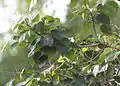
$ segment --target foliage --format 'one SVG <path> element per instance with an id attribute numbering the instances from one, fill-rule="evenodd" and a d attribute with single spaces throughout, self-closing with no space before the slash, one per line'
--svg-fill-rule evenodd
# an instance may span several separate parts
<path id="1" fill-rule="evenodd" d="M 26 17 L 16 24 L 14 28 L 16 34 L 12 37 L 15 42 L 10 46 L 14 45 L 23 47 L 29 50 L 28 56 L 30 60 L 29 65 L 23 68 L 19 74 L 14 77 L 11 81 L 7 83 L 7 86 L 15 86 L 13 85 L 22 86 L 20 85 L 29 86 L 84 86 L 117 86 L 120 82 L 120 71 L 119 73 L 120 67 L 120 30 L 118 22 L 116 22 L 118 18 L 120 10 L 118 4 L 113 0 L 109 0 L 104 3 L 100 1 L 96 0 L 71 0 L 68 12 L 67 19 L 66 23 L 61 23 L 59 19 L 47 15 L 41 18 L 39 13 L 33 18 Z"/>
<path id="2" fill-rule="evenodd" d="M 11 79 L 20 71 L 21 71 L 22 68 L 27 65 L 27 64 L 29 60 L 27 57 L 27 50 L 24 48 L 17 47 L 11 48 L 10 49 L 10 44 L 8 44 L 5 49 L 4 52 L 0 53 L 0 58 L 2 58 L 0 62 L 0 86 L 4 86 L 5 84 L 6 83 Z"/>

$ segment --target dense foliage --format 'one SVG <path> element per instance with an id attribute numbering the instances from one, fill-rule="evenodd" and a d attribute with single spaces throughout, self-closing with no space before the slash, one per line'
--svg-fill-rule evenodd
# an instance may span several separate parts
<path id="1" fill-rule="evenodd" d="M 102 2 L 102 0 L 71 0 L 68 11 L 67 20 L 65 23 L 61 23 L 59 18 L 55 18 L 51 16 L 45 15 L 42 19 L 40 13 L 36 13 L 35 17 L 25 17 L 15 25 L 14 30 L 13 42 L 12 47 L 19 46 L 26 48 L 28 48 L 29 63 L 22 69 L 20 73 L 17 73 L 15 77 L 11 81 L 7 83 L 7 86 L 23 86 L 21 85 L 28 86 L 119 86 L 120 80 L 120 39 L 119 16 L 120 10 L 118 4 L 113 0 L 107 0 L 106 2 Z"/>

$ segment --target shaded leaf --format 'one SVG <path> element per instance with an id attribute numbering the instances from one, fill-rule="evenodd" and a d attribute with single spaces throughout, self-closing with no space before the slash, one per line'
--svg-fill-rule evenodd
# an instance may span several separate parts
<path id="1" fill-rule="evenodd" d="M 57 60 L 59 56 L 58 52 L 57 52 L 55 47 L 54 47 L 45 46 L 41 48 L 41 52 L 42 52 L 47 55 L 49 60 L 53 60 L 56 61 Z"/>
<path id="2" fill-rule="evenodd" d="M 70 85 L 73 86 L 84 86 L 85 80 L 84 82 L 84 77 L 80 76 L 82 77 L 75 79 L 75 81 Z"/>
<path id="3" fill-rule="evenodd" d="M 62 38 L 61 40 L 62 44 L 65 44 L 63 45 L 69 46 L 70 42 L 71 41 L 67 38 Z"/>
<path id="4" fill-rule="evenodd" d="M 56 48 L 59 52 L 61 55 L 65 55 L 68 51 L 69 48 L 66 46 L 60 43 L 57 43 Z"/>
<path id="5" fill-rule="evenodd" d="M 95 17 L 95 21 L 99 23 L 108 24 L 110 24 L 110 20 L 109 16 L 108 16 L 104 14 L 97 14 Z"/>
<path id="6" fill-rule="evenodd" d="M 42 55 L 39 59 L 39 61 L 43 63 L 44 62 L 48 60 L 48 56 L 46 55 Z"/>
<path id="7" fill-rule="evenodd" d="M 53 45 L 53 41 L 54 41 L 53 37 L 49 36 L 46 36 L 40 39 L 40 45 L 43 46 L 52 46 Z"/>
<path id="8" fill-rule="evenodd" d="M 44 28 L 44 23 L 45 22 L 41 21 L 40 22 L 34 25 L 33 30 L 35 32 L 41 32 L 42 34 L 41 30 L 42 32 Z"/>
<path id="9" fill-rule="evenodd" d="M 39 60 L 41 56 L 41 52 L 39 51 L 37 52 L 33 52 L 34 57 L 34 61 L 37 63 L 40 63 L 40 60 Z"/>
<path id="10" fill-rule="evenodd" d="M 62 35 L 64 31 L 62 30 L 56 29 L 58 30 L 52 30 L 51 32 L 52 36 L 60 40 L 65 36 Z"/>
<path id="11" fill-rule="evenodd" d="M 104 24 L 100 26 L 101 31 L 105 34 L 108 35 L 108 34 L 112 34 L 112 30 L 110 26 L 111 25 L 108 25 Z"/>

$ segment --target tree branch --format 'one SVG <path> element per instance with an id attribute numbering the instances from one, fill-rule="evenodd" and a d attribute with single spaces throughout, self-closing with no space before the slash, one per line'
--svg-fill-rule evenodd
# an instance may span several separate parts
<path id="1" fill-rule="evenodd" d="M 114 47 L 104 43 L 98 43 L 94 44 L 87 44 L 81 45 L 77 45 L 76 48 L 80 48 L 89 47 L 94 47 L 101 46 L 106 47 L 120 51 L 120 48 Z"/>

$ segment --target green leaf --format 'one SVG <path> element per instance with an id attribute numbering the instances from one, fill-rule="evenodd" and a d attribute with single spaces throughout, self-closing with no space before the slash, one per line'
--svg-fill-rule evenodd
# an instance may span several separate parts
<path id="1" fill-rule="evenodd" d="M 56 61 L 57 60 L 59 56 L 58 52 L 57 52 L 55 47 L 53 47 L 45 46 L 41 48 L 41 52 L 42 52 L 46 55 L 48 56 L 48 60 L 52 60 Z"/>
<path id="2" fill-rule="evenodd" d="M 46 24 L 54 23 L 55 19 L 51 16 L 46 15 L 44 18 Z"/>
<path id="3" fill-rule="evenodd" d="M 77 34 L 75 38 L 76 41 L 80 41 L 81 42 L 87 38 L 92 34 L 95 35 L 92 33 L 93 31 L 92 32 L 93 28 L 92 23 L 88 22 L 87 22 L 85 23 L 84 24 L 83 28 L 80 29 L 80 33 Z"/>
<path id="4" fill-rule="evenodd" d="M 56 44 L 56 49 L 58 50 L 61 55 L 65 55 L 68 51 L 69 48 L 63 44 L 59 43 Z"/>
<path id="5" fill-rule="evenodd" d="M 82 18 L 75 18 L 73 19 L 72 19 L 68 22 L 66 23 L 69 30 L 73 31 L 73 33 L 80 33 L 78 32 L 82 29 L 80 28 L 84 28 L 83 27 L 84 22 Z"/>
<path id="6" fill-rule="evenodd" d="M 16 86 L 23 86 L 27 84 L 27 82 L 28 84 L 31 79 L 32 81 L 33 76 L 28 77 L 25 81 L 24 81 L 16 84 L 18 85 Z"/>
<path id="7" fill-rule="evenodd" d="M 103 64 L 105 62 L 105 58 L 106 54 L 107 54 L 112 51 L 111 49 L 107 48 L 105 48 L 103 53 L 100 54 L 98 61 L 99 64 Z"/>
<path id="8" fill-rule="evenodd" d="M 70 42 L 71 41 L 67 38 L 62 38 L 61 40 L 62 44 L 65 44 L 63 45 L 69 46 Z"/>
<path id="9" fill-rule="evenodd" d="M 61 37 L 73 37 L 76 33 L 77 35 L 77 31 L 75 29 L 74 31 L 70 29 L 62 31 Z"/>
<path id="10" fill-rule="evenodd" d="M 100 26 L 101 31 L 106 35 L 108 35 L 112 34 L 112 27 L 111 29 L 110 25 L 109 25 L 104 24 Z"/>
<path id="11" fill-rule="evenodd" d="M 28 32 L 23 33 L 20 37 L 19 40 L 19 42 L 21 42 L 26 41 L 29 37 Z"/>
<path id="12" fill-rule="evenodd" d="M 35 86 L 39 83 L 38 82 L 34 77 L 33 79 L 29 81 L 26 85 L 27 86 L 32 86 L 30 85 Z"/>
<path id="13" fill-rule="evenodd" d="M 56 38 L 61 40 L 63 38 L 61 34 L 63 33 L 63 31 L 56 29 L 58 30 L 52 30 L 51 32 L 52 36 Z"/>
<path id="14" fill-rule="evenodd" d="M 109 52 L 106 56 L 106 60 L 107 62 L 110 61 L 114 61 L 117 57 L 118 59 L 119 54 L 120 56 L 120 51 L 111 51 L 113 52 Z"/>
<path id="15" fill-rule="evenodd" d="M 53 37 L 59 40 L 62 40 L 62 38 L 65 38 L 73 36 L 73 34 L 72 30 L 62 30 L 58 29 L 56 30 L 52 30 L 51 33 Z"/>
<path id="16" fill-rule="evenodd" d="M 72 9 L 75 8 L 76 4 L 77 5 L 79 0 L 71 0 L 70 5 L 71 10 Z"/>
<path id="17" fill-rule="evenodd" d="M 57 59 L 58 63 L 63 63 L 65 61 L 63 57 L 61 55 L 58 60 Z"/>
<path id="18" fill-rule="evenodd" d="M 116 9 L 116 12 L 118 12 L 118 4 L 114 1 L 108 1 L 107 3 L 112 6 Z"/>
<path id="19" fill-rule="evenodd" d="M 34 25 L 33 30 L 35 32 L 41 32 L 42 34 L 41 30 L 42 32 L 44 28 L 44 23 L 45 22 L 41 21 L 40 22 Z"/>
<path id="20" fill-rule="evenodd" d="M 97 14 L 95 17 L 95 21 L 99 23 L 108 24 L 110 24 L 110 20 L 109 16 L 108 16 L 105 14 Z"/>
<path id="21" fill-rule="evenodd" d="M 70 61 L 74 60 L 77 55 L 76 56 L 75 51 L 76 50 L 72 49 L 68 51 L 65 56 L 70 60 L 72 60 Z"/>
<path id="22" fill-rule="evenodd" d="M 19 42 L 18 45 L 19 46 L 23 48 L 27 47 L 28 45 L 26 42 L 22 41 L 23 42 Z"/>
<path id="23" fill-rule="evenodd" d="M 35 73 L 35 70 L 31 69 L 25 69 L 24 74 L 30 74 L 31 75 Z"/>
<path id="24" fill-rule="evenodd" d="M 118 4 L 114 1 L 107 1 L 107 3 L 105 3 L 105 4 L 101 10 L 103 14 L 104 12 L 105 14 L 110 16 L 111 17 L 115 17 L 116 13 L 117 15 L 118 9 Z"/>
<path id="25" fill-rule="evenodd" d="M 40 19 L 40 15 L 38 14 L 33 18 L 32 22 L 34 23 L 39 21 Z"/>

